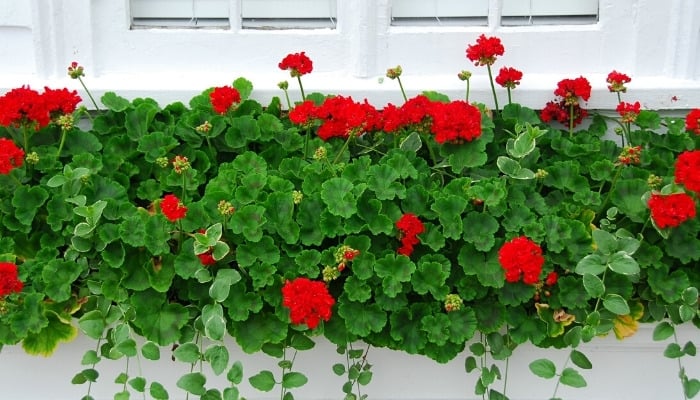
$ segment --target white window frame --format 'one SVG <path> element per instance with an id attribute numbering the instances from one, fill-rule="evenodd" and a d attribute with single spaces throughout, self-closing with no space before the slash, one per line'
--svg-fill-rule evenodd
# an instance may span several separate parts
<path id="1" fill-rule="evenodd" d="M 282 94 L 276 83 L 289 79 L 293 98 L 298 97 L 295 82 L 276 65 L 288 53 L 305 51 L 314 61 L 314 72 L 303 77 L 306 92 L 317 91 L 350 95 L 358 99 L 367 98 L 377 106 L 402 102 L 396 83 L 387 79 L 379 83 L 387 68 L 403 65 L 403 82 L 410 96 L 424 90 L 437 90 L 458 99 L 464 97 L 464 83 L 457 80 L 456 75 L 461 69 L 473 71 L 471 99 L 489 104 L 491 95 L 485 68 L 472 65 L 465 57 L 465 49 L 481 34 L 499 36 L 507 50 L 494 66 L 495 71 L 504 66 L 512 66 L 525 72 L 522 83 L 513 93 L 514 100 L 534 108 L 541 108 L 551 97 L 557 81 L 584 75 L 593 83 L 594 93 L 588 104 L 589 108 L 614 109 L 618 100 L 606 91 L 605 76 L 613 69 L 629 74 L 633 79 L 626 99 L 641 101 L 644 107 L 658 109 L 684 109 L 700 105 L 700 2 L 693 0 L 671 0 L 664 2 L 650 2 L 642 0 L 600 0 L 599 21 L 593 25 L 531 26 L 500 26 L 497 16 L 490 12 L 487 26 L 391 26 L 391 0 L 339 0 L 337 4 L 338 29 L 286 30 L 248 30 L 240 26 L 240 0 L 229 0 L 230 28 L 217 30 L 153 29 L 131 30 L 128 0 L 26 0 L 23 7 L 28 7 L 33 47 L 12 56 L 17 59 L 34 60 L 33 68 L 18 74 L 15 67 L 0 66 L 0 92 L 26 83 L 35 87 L 64 86 L 81 89 L 66 76 L 66 66 L 75 59 L 86 67 L 87 83 L 97 96 L 106 91 L 116 91 L 127 97 L 152 97 L 162 103 L 185 101 L 205 88 L 229 83 L 241 75 L 250 79 L 255 87 L 254 96 L 264 103 Z M 502 12 L 503 0 L 489 0 L 490 9 Z"/>

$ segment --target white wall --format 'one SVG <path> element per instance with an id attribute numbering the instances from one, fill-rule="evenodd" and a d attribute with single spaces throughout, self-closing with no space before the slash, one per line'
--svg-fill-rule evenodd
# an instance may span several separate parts
<path id="1" fill-rule="evenodd" d="M 494 67 L 513 66 L 525 72 L 523 83 L 514 93 L 514 100 L 539 109 L 551 98 L 554 87 L 560 79 L 585 75 L 593 83 L 594 93 L 588 108 L 615 109 L 617 98 L 606 91 L 605 76 L 613 69 L 630 74 L 633 79 L 626 101 L 640 100 L 649 109 L 687 109 L 700 105 L 700 2 L 693 0 L 600 0 L 600 21 L 594 25 L 500 27 L 492 17 L 487 27 L 390 27 L 390 0 L 338 0 L 338 29 L 304 30 L 242 30 L 239 21 L 240 0 L 230 0 L 231 29 L 180 29 L 130 30 L 128 0 L 0 0 L 0 92 L 23 84 L 78 87 L 77 82 L 68 79 L 65 73 L 68 64 L 75 60 L 86 66 L 88 86 L 98 94 L 112 89 L 127 97 L 150 96 L 163 103 L 187 98 L 207 87 L 226 84 L 241 75 L 251 79 L 256 87 L 255 96 L 265 103 L 271 96 L 282 95 L 276 83 L 290 77 L 276 65 L 287 53 L 305 51 L 314 61 L 315 71 L 304 78 L 307 91 L 338 92 L 358 98 L 368 97 L 377 106 L 401 100 L 395 81 L 377 82 L 387 68 L 401 64 L 405 72 L 403 79 L 410 93 L 431 89 L 445 92 L 458 99 L 463 96 L 463 83 L 457 80 L 456 73 L 464 69 L 474 71 L 472 100 L 489 102 L 490 93 L 484 68 L 472 66 L 465 57 L 465 49 L 481 33 L 500 36 L 507 51 Z M 498 11 L 502 0 L 490 0 L 493 9 Z"/>
<path id="2" fill-rule="evenodd" d="M 577 389 L 561 386 L 556 396 L 569 400 L 683 400 L 678 374 L 678 361 L 665 358 L 662 351 L 669 342 L 651 342 L 652 326 L 643 326 L 638 333 L 622 342 L 610 337 L 595 340 L 579 348 L 593 362 L 593 369 L 581 372 L 589 385 L 585 388 Z M 439 364 L 420 356 L 412 356 L 384 349 L 372 348 L 367 356 L 374 372 L 373 381 L 362 390 L 373 400 L 438 400 L 476 399 L 481 397 L 473 394 L 475 375 L 465 375 L 463 354 L 448 364 Z M 85 395 L 86 386 L 71 385 L 70 381 L 74 374 L 82 369 L 80 359 L 85 351 L 94 347 L 94 343 L 83 337 L 63 346 L 50 358 L 26 356 L 19 347 L 5 348 L 0 355 L 0 384 L 3 400 L 76 400 Z M 328 342 L 319 339 L 316 348 L 298 354 L 294 368 L 310 377 L 307 385 L 292 392 L 298 400 L 342 399 L 341 387 L 344 381 L 333 374 L 331 365 L 345 361 Z M 555 381 L 537 378 L 528 370 L 528 364 L 535 359 L 546 357 L 552 359 L 560 370 L 568 352 L 556 350 L 543 351 L 529 346 L 517 348 L 510 362 L 507 393 L 512 400 L 543 400 L 552 397 Z M 184 400 L 186 394 L 174 385 L 178 376 L 189 371 L 189 365 L 170 361 L 170 349 L 162 348 L 160 362 L 140 360 L 143 376 L 148 380 L 157 380 L 164 384 L 172 400 Z M 245 375 L 240 394 L 251 400 L 266 400 L 279 399 L 279 392 L 262 393 L 254 390 L 247 383 L 247 378 L 263 369 L 269 369 L 279 376 L 276 360 L 263 355 L 250 356 L 244 354 L 234 345 L 230 345 L 231 361 L 242 360 Z M 96 400 L 112 399 L 114 393 L 121 390 L 120 386 L 113 383 L 115 377 L 124 370 L 124 360 L 112 362 L 104 361 L 98 365 L 101 376 L 92 393 Z M 700 358 L 684 357 L 682 361 L 690 378 L 700 378 Z M 683 326 L 678 332 L 681 345 L 690 340 L 698 341 L 698 330 L 691 326 Z M 225 388 L 224 380 L 220 378 L 212 382 L 212 387 Z M 140 394 L 132 393 L 131 399 L 142 398 Z M 132 372 L 138 368 L 132 360 Z"/>

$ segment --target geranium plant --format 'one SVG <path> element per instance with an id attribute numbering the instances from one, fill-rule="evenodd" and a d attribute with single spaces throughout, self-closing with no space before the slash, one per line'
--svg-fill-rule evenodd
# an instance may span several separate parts
<path id="1" fill-rule="evenodd" d="M 117 400 L 141 391 L 158 400 L 179 389 L 203 399 L 237 399 L 243 378 L 262 391 L 279 390 L 281 399 L 293 399 L 292 391 L 309 379 L 294 367 L 297 352 L 313 348 L 315 336 L 323 336 L 339 347 L 339 359 L 331 363 L 333 371 L 348 378 L 341 390 L 346 399 L 360 399 L 373 374 L 366 346 L 386 347 L 446 362 L 467 352 L 465 369 L 479 373 L 475 393 L 489 399 L 508 398 L 496 381 L 505 374 L 493 361 L 506 359 L 520 344 L 571 349 L 565 366 L 544 358 L 529 365 L 535 375 L 553 379 L 553 399 L 560 384 L 581 387 L 587 384 L 580 370 L 592 367 L 578 345 L 611 333 L 621 339 L 634 333 L 640 323 L 656 323 L 655 340 L 670 339 L 679 323 L 700 324 L 698 309 L 700 223 L 696 217 L 700 187 L 700 110 L 692 110 L 685 119 L 664 117 L 621 99 L 633 79 L 614 70 L 607 79 L 610 92 L 619 97 L 618 117 L 602 116 L 585 109 L 592 85 L 584 76 L 564 79 L 553 89 L 554 99 L 537 112 L 513 101 L 513 90 L 528 76 L 512 67 L 502 68 L 492 82 L 493 105 L 469 102 L 469 70 L 458 73 L 468 90 L 462 101 L 429 90 L 409 98 L 403 90 L 400 65 L 387 71 L 387 77 L 398 81 L 405 103 L 375 105 L 338 94 L 304 93 L 301 77 L 314 71 L 310 58 L 304 52 L 287 55 L 278 65 L 299 82 L 301 97 L 292 103 L 287 81 L 280 82 L 287 104 L 276 98 L 264 106 L 251 97 L 252 83 L 245 79 L 203 91 L 188 102 L 160 105 L 150 98 L 126 99 L 108 92 L 87 112 L 75 90 L 18 88 L 0 96 L 0 345 L 20 344 L 31 354 L 50 354 L 61 341 L 71 340 L 79 330 L 96 341 L 72 382 L 86 385 L 87 400 L 103 360 L 126 360 Z M 170 389 L 128 367 L 132 357 L 154 360 L 166 356 L 194 367 Z M 263 352 L 279 359 L 279 371 L 247 371 L 231 357 L 224 339 L 230 336 L 245 352 Z M 490 71 L 505 50 L 499 38 L 482 36 L 465 50 L 467 59 Z M 229 379 L 229 387 L 211 387 L 198 365 L 206 363 Z M 664 353 L 669 357 L 695 356 L 695 344 L 672 342 Z M 700 383 L 680 368 L 680 379 L 687 399 L 699 393 Z M 69 75 L 83 84 L 84 70 L 76 62 L 69 67 Z M 508 103 L 499 108 L 497 85 L 506 89 Z"/>

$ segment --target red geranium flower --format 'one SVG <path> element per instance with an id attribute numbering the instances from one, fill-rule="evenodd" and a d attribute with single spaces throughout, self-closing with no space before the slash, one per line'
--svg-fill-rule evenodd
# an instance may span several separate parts
<path id="1" fill-rule="evenodd" d="M 398 253 L 404 255 L 409 256 L 413 253 L 414 246 L 421 242 L 416 235 L 423 233 L 425 229 L 423 224 L 414 213 L 406 213 L 396 222 L 396 226 L 401 232 L 400 239 L 403 245 L 398 249 Z"/>
<path id="2" fill-rule="evenodd" d="M 505 88 L 514 89 L 518 85 L 519 85 L 523 75 L 522 72 L 516 69 L 508 67 L 502 67 L 499 72 L 495 79 L 496 83 Z"/>
<path id="3" fill-rule="evenodd" d="M 481 135 L 481 113 L 478 108 L 464 101 L 454 101 L 447 103 L 437 102 L 433 102 L 428 114 L 432 117 L 431 131 L 435 136 L 435 140 L 439 143 L 452 142 L 459 143 L 465 140 L 471 141 L 477 138 Z"/>
<path id="4" fill-rule="evenodd" d="M 686 220 L 694 218 L 696 214 L 695 202 L 687 193 L 677 193 L 666 195 L 653 193 L 648 201 L 648 205 L 651 211 L 651 216 L 656 226 L 662 229 L 669 227 L 676 227 Z"/>
<path id="5" fill-rule="evenodd" d="M 700 109 L 696 108 L 691 110 L 686 117 L 686 130 L 694 133 L 700 136 Z"/>
<path id="6" fill-rule="evenodd" d="M 640 112 L 641 106 L 638 101 L 633 104 L 624 102 L 620 102 L 617 107 L 616 110 L 619 114 L 623 123 L 633 123 L 636 119 Z"/>
<path id="7" fill-rule="evenodd" d="M 289 111 L 289 118 L 292 123 L 299 125 L 304 125 L 310 123 L 313 119 L 317 108 L 314 102 L 310 100 L 305 100 L 303 103 L 297 104 L 294 108 Z"/>
<path id="8" fill-rule="evenodd" d="M 505 243 L 498 252 L 498 260 L 505 272 L 505 278 L 507 282 L 518 282 L 522 274 L 524 283 L 533 285 L 539 282 L 539 277 L 545 260 L 540 247 L 527 237 L 521 236 L 513 239 Z"/>
<path id="9" fill-rule="evenodd" d="M 555 120 L 563 124 L 568 126 L 570 117 L 569 107 L 566 105 L 564 100 L 556 102 L 552 101 L 547 103 L 545 107 L 541 112 L 540 117 L 543 122 L 549 122 Z M 584 118 L 588 115 L 586 110 L 582 108 L 578 105 L 574 105 L 573 108 L 574 126 L 580 124 Z"/>
<path id="10" fill-rule="evenodd" d="M 200 263 L 204 266 L 214 265 L 216 262 L 212 254 L 213 250 L 209 250 L 209 251 L 197 255 L 200 261 Z"/>
<path id="11" fill-rule="evenodd" d="M 554 94 L 563 98 L 567 106 L 572 104 L 577 106 L 579 97 L 585 101 L 587 101 L 590 97 L 592 88 L 589 82 L 586 78 L 582 76 L 574 79 L 564 79 L 558 82 L 557 88 L 554 92 Z"/>
<path id="12" fill-rule="evenodd" d="M 0 125 L 7 126 L 20 126 L 24 124 L 28 124 L 35 123 L 35 129 L 39 129 L 49 124 L 50 117 L 45 105 L 45 99 L 36 91 L 26 86 L 13 89 L 0 97 Z"/>
<path id="13" fill-rule="evenodd" d="M 684 185 L 685 188 L 692 191 L 700 194 L 700 150 L 694 150 L 692 151 L 686 151 L 680 154 L 677 159 L 675 165 L 675 183 Z"/>
<path id="14" fill-rule="evenodd" d="M 188 209 L 184 206 L 176 196 L 172 194 L 166 194 L 160 203 L 160 207 L 162 212 L 169 221 L 174 222 L 180 219 L 185 217 Z"/>
<path id="15" fill-rule="evenodd" d="M 23 150 L 17 147 L 13 141 L 5 138 L 0 138 L 0 174 L 9 174 L 12 169 L 22 166 L 25 154 Z"/>
<path id="16" fill-rule="evenodd" d="M 214 111 L 220 114 L 224 114 L 235 104 L 240 103 L 241 99 L 240 94 L 238 90 L 232 87 L 228 86 L 224 86 L 220 87 L 216 87 L 210 94 L 210 100 Z"/>
<path id="17" fill-rule="evenodd" d="M 359 135 L 363 133 L 377 129 L 381 126 L 380 114 L 375 108 L 366 101 L 362 103 L 355 102 L 351 97 L 336 96 L 325 99 L 323 104 L 316 109 L 314 113 L 316 118 L 320 119 L 322 123 L 317 132 L 318 136 L 325 141 L 333 137 L 347 138 L 351 135 Z"/>
<path id="18" fill-rule="evenodd" d="M 23 287 L 23 282 L 20 281 L 18 277 L 18 269 L 15 263 L 8 262 L 0 262 L 0 297 L 6 296 L 12 293 L 17 293 L 21 291 Z"/>
<path id="19" fill-rule="evenodd" d="M 298 77 L 312 72 L 313 68 L 313 64 L 310 58 L 305 55 L 305 52 L 298 53 L 288 54 L 278 65 L 281 70 L 290 70 L 291 77 Z"/>
<path id="20" fill-rule="evenodd" d="M 609 73 L 606 80 L 608 84 L 608 88 L 610 92 L 626 92 L 626 88 L 623 84 L 631 82 L 631 78 L 625 74 L 613 70 L 613 71 Z"/>
<path id="21" fill-rule="evenodd" d="M 477 66 L 493 65 L 496 61 L 496 57 L 504 54 L 504 48 L 499 37 L 487 37 L 482 33 L 477 39 L 476 44 L 473 45 L 469 45 L 466 51 L 466 57 Z"/>
<path id="22" fill-rule="evenodd" d="M 45 92 L 41 95 L 43 96 L 46 109 L 51 117 L 63 114 L 70 114 L 74 112 L 81 99 L 76 90 L 70 91 L 64 88 L 60 89 L 51 89 L 45 86 Z"/>
<path id="23" fill-rule="evenodd" d="M 332 307 L 335 303 L 335 299 L 329 293 L 327 287 L 323 282 L 317 281 L 313 281 L 307 278 L 301 277 L 291 281 L 287 281 L 282 288 L 283 305 L 290 309 L 290 319 L 292 323 L 296 325 L 304 323 L 311 329 L 316 328 L 321 320 L 327 321 L 330 319 Z"/>
<path id="24" fill-rule="evenodd" d="M 556 284 L 558 280 L 558 275 L 555 271 L 551 271 L 547 276 L 545 280 L 545 284 L 548 286 L 552 286 Z"/>

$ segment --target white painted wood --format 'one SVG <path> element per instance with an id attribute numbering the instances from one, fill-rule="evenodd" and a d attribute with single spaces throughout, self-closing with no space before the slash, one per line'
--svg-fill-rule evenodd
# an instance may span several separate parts
<path id="1" fill-rule="evenodd" d="M 599 18 L 596 24 L 577 26 L 499 26 L 497 19 L 489 16 L 488 26 L 391 26 L 391 2 L 387 0 L 337 1 L 337 29 L 285 30 L 243 30 L 240 23 L 241 0 L 227 0 L 230 25 L 227 29 L 131 29 L 129 1 L 99 0 L 24 0 L 21 8 L 0 8 L 0 50 L 7 54 L 0 65 L 0 93 L 21 85 L 81 88 L 66 76 L 66 68 L 71 61 L 78 61 L 86 67 L 86 83 L 98 96 L 105 91 L 117 91 L 128 97 L 152 97 L 162 103 L 178 100 L 183 101 L 207 87 L 229 83 L 241 75 L 249 78 L 255 85 L 254 97 L 263 102 L 281 94 L 276 84 L 290 76 L 276 66 L 287 53 L 305 51 L 314 61 L 314 72 L 303 78 L 306 89 L 365 97 L 378 106 L 402 100 L 394 82 L 377 83 L 387 69 L 400 63 L 404 70 L 403 82 L 411 94 L 425 89 L 442 91 L 456 98 L 463 98 L 464 84 L 456 79 L 457 72 L 466 69 L 473 71 L 472 100 L 490 103 L 490 91 L 484 67 L 475 67 L 465 58 L 465 48 L 483 33 L 500 37 L 507 51 L 493 67 L 513 66 L 524 72 L 523 83 L 513 92 L 514 100 L 534 108 L 541 108 L 550 98 L 558 80 L 584 75 L 594 85 L 594 94 L 587 107 L 614 109 L 617 99 L 605 90 L 605 76 L 613 69 L 627 73 L 633 79 L 624 100 L 641 102 L 645 108 L 686 109 L 700 105 L 700 63 L 697 56 L 700 43 L 700 2 L 693 0 L 671 0 L 664 2 L 644 0 L 600 0 Z M 489 0 L 489 9 L 501 13 L 506 0 Z M 293 98 L 299 94 L 295 84 L 291 84 Z"/>
<path id="2" fill-rule="evenodd" d="M 578 348 L 593 362 L 593 369 L 580 371 L 589 384 L 586 388 L 577 389 L 561 386 L 556 396 L 570 400 L 639 400 L 682 399 L 677 360 L 666 359 L 662 353 L 669 341 L 651 342 L 652 326 L 644 326 L 635 335 L 620 342 L 613 337 L 599 338 Z M 374 372 L 372 383 L 362 390 L 373 400 L 474 400 L 482 398 L 472 393 L 477 376 L 464 374 L 464 361 L 466 353 L 447 364 L 440 364 L 421 356 L 413 356 L 384 349 L 372 348 L 367 356 Z M 27 356 L 19 347 L 5 348 L 0 354 L 0 385 L 3 389 L 2 399 L 23 400 L 49 399 L 54 400 L 76 400 L 86 394 L 86 386 L 71 385 L 70 381 L 74 374 L 81 370 L 80 360 L 84 352 L 95 347 L 95 343 L 81 336 L 75 341 L 61 346 L 52 358 Z M 295 398 L 307 400 L 341 399 L 343 379 L 334 375 L 331 368 L 334 363 L 344 363 L 344 358 L 336 353 L 335 346 L 319 338 L 316 348 L 297 354 L 294 368 L 310 377 L 307 385 L 293 391 Z M 538 400 L 551 398 L 556 382 L 535 377 L 528 369 L 528 363 L 543 357 L 550 358 L 560 371 L 569 352 L 561 350 L 540 350 L 527 345 L 516 349 L 509 366 L 507 393 L 512 400 Z M 156 362 L 142 359 L 138 362 L 131 361 L 129 373 L 133 377 L 142 374 L 149 382 L 155 380 L 165 384 L 172 400 L 185 400 L 184 392 L 176 388 L 175 383 L 180 374 L 189 372 L 189 365 L 171 361 L 170 348 L 161 348 L 161 361 Z M 238 360 L 244 364 L 244 381 L 240 388 L 241 394 L 250 400 L 271 400 L 279 397 L 279 392 L 261 393 L 254 390 L 247 382 L 247 378 L 266 368 L 279 375 L 276 359 L 260 354 L 251 356 L 241 352 L 235 344 L 230 344 L 231 362 Z M 125 361 L 103 361 L 99 368 L 101 375 L 91 391 L 96 400 L 111 400 L 115 392 L 121 390 L 121 386 L 114 384 L 114 378 L 125 369 Z M 700 357 L 681 359 L 689 377 L 700 377 Z M 683 326 L 677 331 L 681 346 L 688 340 L 698 341 L 697 327 Z M 208 373 L 210 387 L 226 388 L 225 378 Z M 132 399 L 141 398 L 140 394 L 132 393 Z M 499 363 L 501 371 L 505 371 L 505 365 Z M 502 382 L 495 387 L 502 391 Z"/>

